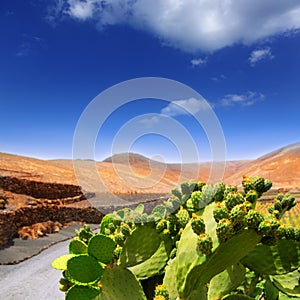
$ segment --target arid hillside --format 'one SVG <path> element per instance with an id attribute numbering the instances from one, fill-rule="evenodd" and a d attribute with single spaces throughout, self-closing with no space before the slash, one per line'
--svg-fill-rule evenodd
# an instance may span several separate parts
<path id="1" fill-rule="evenodd" d="M 0 153 L 0 177 L 6 176 L 21 179 L 26 179 L 31 181 L 80 185 L 87 191 L 93 191 L 104 192 L 108 191 L 120 193 L 166 193 L 180 182 L 184 180 L 196 179 L 201 180 L 219 181 L 223 173 L 223 167 L 221 163 L 216 163 L 214 167 L 217 172 L 211 176 L 211 172 L 212 164 L 208 162 L 204 163 L 186 164 L 167 164 L 149 159 L 141 155 L 132 153 L 128 154 L 118 154 L 108 158 L 101 162 L 87 161 L 75 161 L 76 167 L 76 177 L 74 172 L 74 168 L 72 160 L 41 160 L 10 154 Z M 300 188 L 300 142 L 280 149 L 267 154 L 253 161 L 232 161 L 226 162 L 226 166 L 223 178 L 227 183 L 240 183 L 242 174 L 253 176 L 259 175 L 268 178 L 272 180 L 275 188 Z M 97 170 L 99 177 L 95 178 L 95 174 L 90 170 Z"/>
<path id="2" fill-rule="evenodd" d="M 300 142 L 292 145 L 285 147 L 267 154 L 257 159 L 246 164 L 240 168 L 236 170 L 235 174 L 226 178 L 226 182 L 231 183 L 240 183 L 241 178 L 242 174 L 246 174 L 249 176 L 261 176 L 270 179 L 273 183 L 273 188 L 296 189 L 300 189 Z"/>

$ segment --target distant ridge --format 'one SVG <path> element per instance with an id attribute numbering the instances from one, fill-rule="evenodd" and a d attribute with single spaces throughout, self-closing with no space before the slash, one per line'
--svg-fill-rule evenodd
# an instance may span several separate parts
<path id="1" fill-rule="evenodd" d="M 207 162 L 181 165 L 182 164 L 169 164 L 153 160 L 137 153 L 122 153 L 111 156 L 105 159 L 101 162 L 94 162 L 98 172 L 103 180 L 105 185 L 110 191 L 123 192 L 137 192 L 142 193 L 155 192 L 168 192 L 181 181 L 193 179 L 206 181 L 210 176 L 211 163 Z M 300 142 L 276 150 L 266 154 L 255 160 L 249 161 L 227 161 L 223 180 L 229 184 L 241 184 L 242 173 L 250 176 L 261 176 L 271 179 L 275 188 L 300 189 Z M 26 179 L 35 181 L 65 183 L 70 184 L 77 184 L 76 176 L 74 172 L 72 160 L 56 159 L 58 160 L 41 160 L 12 154 L 0 153 L 0 176 L 8 176 Z M 93 180 L 88 171 L 84 173 L 84 179 L 87 183 Z M 84 167 L 89 165 L 93 162 L 83 160 L 78 162 Z"/>
<path id="2" fill-rule="evenodd" d="M 248 163 L 241 168 L 233 175 L 226 179 L 227 182 L 240 183 L 242 174 L 246 174 L 250 176 L 261 176 L 270 179 L 273 183 L 273 187 L 278 188 L 300 188 L 300 143 L 295 143 L 281 148 L 264 155 L 255 160 Z"/>

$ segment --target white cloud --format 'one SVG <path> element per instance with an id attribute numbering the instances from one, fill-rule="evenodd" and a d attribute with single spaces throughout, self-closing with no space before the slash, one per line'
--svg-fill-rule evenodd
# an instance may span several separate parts
<path id="1" fill-rule="evenodd" d="M 274 58 L 274 56 L 271 51 L 271 48 L 269 47 L 265 47 L 267 48 L 259 49 L 255 50 L 251 52 L 250 56 L 248 59 L 250 64 L 253 66 L 259 61 L 264 60 L 270 60 Z"/>
<path id="2" fill-rule="evenodd" d="M 191 62 L 192 66 L 196 67 L 197 66 L 205 65 L 207 62 L 207 58 L 195 58 L 191 60 Z"/>
<path id="3" fill-rule="evenodd" d="M 199 111 L 203 111 L 208 109 L 210 108 L 209 103 L 202 99 L 190 98 L 189 99 L 179 100 L 173 101 L 166 107 L 161 110 L 161 113 L 169 116 L 173 116 L 184 115 L 189 113 L 193 115 L 197 114 Z"/>
<path id="4" fill-rule="evenodd" d="M 56 0 L 63 14 L 82 20 L 92 19 L 98 28 L 102 28 L 108 25 L 125 24 L 151 32 L 165 44 L 190 52 L 195 52 L 199 50 L 211 52 L 238 43 L 248 45 L 262 39 L 278 34 L 297 31 L 300 27 L 300 1 L 296 0 L 222 0 L 156 0 L 154 5 L 153 0 Z M 57 6 L 50 17 L 59 16 Z"/>
<path id="5" fill-rule="evenodd" d="M 69 9 L 69 14 L 73 17 L 81 20 L 85 20 L 93 17 L 94 12 L 95 10 L 95 6 L 97 1 L 91 0 L 82 1 L 74 0 L 70 0 L 68 1 L 70 6 Z"/>
<path id="6" fill-rule="evenodd" d="M 261 93 L 254 92 L 250 91 L 247 92 L 242 94 L 230 94 L 226 95 L 221 99 L 220 104 L 222 106 L 235 106 L 233 105 L 249 106 L 255 104 L 256 102 L 264 100 L 265 96 Z"/>

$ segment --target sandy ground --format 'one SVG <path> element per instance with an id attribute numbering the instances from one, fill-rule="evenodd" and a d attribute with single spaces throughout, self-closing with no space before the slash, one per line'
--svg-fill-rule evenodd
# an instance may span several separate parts
<path id="1" fill-rule="evenodd" d="M 0 295 L 0 300 L 60 300 L 64 299 L 64 293 L 59 291 L 59 284 L 58 282 L 61 276 L 61 271 L 56 270 L 51 267 L 51 262 L 59 256 L 68 253 L 68 245 L 69 241 L 65 241 L 54 245 L 40 254 L 30 259 L 16 265 L 0 265 L 1 290 Z"/>

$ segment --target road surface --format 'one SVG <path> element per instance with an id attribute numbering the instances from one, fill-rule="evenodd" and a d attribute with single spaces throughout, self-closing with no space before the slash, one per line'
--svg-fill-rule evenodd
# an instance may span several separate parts
<path id="1" fill-rule="evenodd" d="M 69 241 L 63 241 L 52 246 L 38 255 L 16 265 L 0 265 L 0 273 L 1 283 L 0 300 L 64 300 L 64 293 L 59 291 L 59 280 L 61 276 L 61 271 L 56 270 L 51 267 L 51 262 L 57 257 L 68 253 L 68 245 Z"/>

